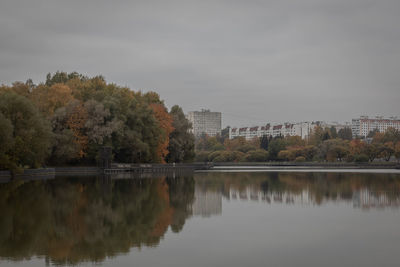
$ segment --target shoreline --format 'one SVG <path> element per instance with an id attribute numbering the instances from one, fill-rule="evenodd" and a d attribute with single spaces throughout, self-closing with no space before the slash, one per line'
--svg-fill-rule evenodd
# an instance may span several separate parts
<path id="1" fill-rule="evenodd" d="M 129 178 L 134 178 L 137 173 L 147 175 L 138 175 L 149 177 L 154 174 L 159 174 L 177 172 L 177 174 L 182 170 L 191 170 L 196 173 L 209 172 L 351 172 L 370 173 L 374 172 L 379 173 L 400 173 L 400 164 L 393 162 L 359 163 L 347 163 L 341 162 L 329 163 L 307 162 L 302 163 L 290 162 L 244 162 L 204 163 L 194 162 L 196 163 L 178 164 L 132 164 L 130 169 L 125 166 L 116 166 L 120 177 Z M 105 169 L 99 168 L 95 166 L 72 166 L 70 167 L 55 167 L 35 169 L 27 169 L 20 173 L 15 174 L 14 178 L 11 171 L 4 170 L 0 171 L 0 183 L 6 183 L 14 179 L 22 180 L 37 180 L 52 179 L 63 176 L 82 176 L 113 175 L 105 173 Z"/>

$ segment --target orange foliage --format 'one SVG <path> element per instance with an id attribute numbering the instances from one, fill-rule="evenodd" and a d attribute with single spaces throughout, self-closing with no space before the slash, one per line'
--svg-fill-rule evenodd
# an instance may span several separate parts
<path id="1" fill-rule="evenodd" d="M 158 145 L 157 150 L 157 155 L 161 162 L 165 164 L 165 157 L 166 157 L 168 153 L 169 137 L 170 134 L 174 129 L 172 125 L 173 120 L 171 115 L 167 112 L 166 108 L 161 104 L 154 104 L 154 103 L 150 105 L 154 113 L 155 117 L 159 123 L 160 126 L 163 131 L 163 135 Z"/>
<path id="2" fill-rule="evenodd" d="M 66 106 L 69 102 L 73 100 L 72 91 L 67 85 L 62 84 L 58 83 L 60 84 L 55 84 L 50 87 L 43 85 L 36 87 L 33 91 L 31 97 L 40 111 L 47 115 L 53 115 L 55 110 L 58 108 Z"/>
<path id="3" fill-rule="evenodd" d="M 377 134 L 376 132 L 373 138 L 373 143 L 383 143 L 384 137 L 384 133 L 377 132 Z"/>
<path id="4" fill-rule="evenodd" d="M 75 143 L 79 145 L 80 149 L 77 156 L 81 157 L 85 156 L 85 152 L 88 142 L 88 137 L 84 134 L 83 130 L 88 116 L 87 112 L 84 107 L 82 103 L 80 103 L 80 104 L 76 106 L 73 112 L 69 118 L 68 117 L 67 124 L 68 126 L 72 131 L 74 135 L 75 139 Z"/>
<path id="5" fill-rule="evenodd" d="M 172 221 L 174 210 L 170 205 L 169 192 L 169 187 L 165 179 L 166 178 L 162 179 L 157 180 L 157 193 L 164 202 L 166 205 L 165 209 L 163 210 L 157 219 L 156 224 L 155 222 L 154 228 L 151 234 L 156 237 L 161 236 L 165 233 Z"/>
<path id="6" fill-rule="evenodd" d="M 225 139 L 224 144 L 226 150 L 231 151 L 237 150 L 237 148 L 246 144 L 246 139 L 243 137 L 237 137 L 239 138 L 231 139 Z"/>
<path id="7" fill-rule="evenodd" d="M 366 144 L 359 139 L 353 139 L 349 144 L 350 154 L 352 155 L 361 154 L 364 149 Z"/>

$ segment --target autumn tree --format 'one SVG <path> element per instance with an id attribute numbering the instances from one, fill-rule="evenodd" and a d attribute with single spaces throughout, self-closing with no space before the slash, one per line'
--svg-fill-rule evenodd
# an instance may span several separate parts
<path id="1" fill-rule="evenodd" d="M 381 153 L 382 159 L 383 157 L 385 161 L 389 161 L 392 156 L 394 155 L 395 151 L 395 145 L 394 143 L 389 141 L 389 142 L 384 143 L 381 148 Z"/>
<path id="2" fill-rule="evenodd" d="M 318 145 L 325 140 L 329 139 L 329 133 L 324 131 L 324 129 L 323 128 L 319 126 L 315 126 L 310 136 L 309 140 L 309 144 L 314 145 Z"/>
<path id="3" fill-rule="evenodd" d="M 171 133 L 174 129 L 172 125 L 173 121 L 172 117 L 167 111 L 165 107 L 161 104 L 156 104 L 154 103 L 150 105 L 153 110 L 155 117 L 157 120 L 162 130 L 162 135 L 159 142 L 157 149 L 157 153 L 158 161 L 165 163 L 165 158 L 168 154 L 169 153 L 168 148 L 170 139 L 169 138 L 169 137 Z"/>
<path id="4" fill-rule="evenodd" d="M 50 86 L 44 85 L 40 85 L 34 88 L 30 96 L 30 97 L 41 112 L 47 116 L 52 116 L 55 110 L 65 106 L 74 99 L 72 95 L 72 90 L 66 84 L 57 83 Z"/>
<path id="5" fill-rule="evenodd" d="M 400 161 L 400 141 L 398 141 L 395 146 L 395 150 L 394 155 L 398 162 Z"/>

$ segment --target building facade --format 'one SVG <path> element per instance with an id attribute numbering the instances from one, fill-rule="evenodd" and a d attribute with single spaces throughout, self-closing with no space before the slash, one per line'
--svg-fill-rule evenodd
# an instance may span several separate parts
<path id="1" fill-rule="evenodd" d="M 221 112 L 211 112 L 210 110 L 206 110 L 202 109 L 201 111 L 193 111 L 188 113 L 187 118 L 192 124 L 192 132 L 197 138 L 203 134 L 207 134 L 209 136 L 216 136 L 217 134 L 221 134 L 221 125 L 222 119 Z"/>
<path id="2" fill-rule="evenodd" d="M 238 137 L 244 137 L 249 140 L 255 137 L 270 136 L 274 137 L 279 136 L 299 136 L 303 139 L 307 139 L 310 135 L 314 128 L 316 126 L 320 124 L 320 122 L 302 122 L 298 123 L 291 123 L 277 124 L 273 125 L 268 123 L 264 126 L 247 127 L 239 128 L 229 128 L 229 138 L 232 139 Z"/>
<path id="3" fill-rule="evenodd" d="M 351 126 L 353 137 L 367 137 L 368 133 L 374 130 L 378 130 L 379 132 L 383 133 L 390 127 L 396 129 L 400 131 L 400 120 L 395 117 L 385 118 L 381 116 L 378 116 L 374 118 L 370 118 L 367 116 L 360 116 L 362 117 L 356 119 L 352 119 L 352 124 Z"/>

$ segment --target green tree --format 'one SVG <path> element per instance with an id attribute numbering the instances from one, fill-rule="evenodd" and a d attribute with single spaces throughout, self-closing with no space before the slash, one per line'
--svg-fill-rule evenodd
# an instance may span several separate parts
<path id="1" fill-rule="evenodd" d="M 13 163 L 10 159 L 10 155 L 8 154 L 9 150 L 13 147 L 13 125 L 12 125 L 10 120 L 7 118 L 1 113 L 0 114 L 0 169 L 11 169 L 16 167 L 13 167 Z"/>
<path id="2" fill-rule="evenodd" d="M 368 158 L 370 162 L 372 162 L 377 158 L 380 153 L 381 147 L 380 149 L 380 145 L 376 144 L 366 144 L 363 149 L 362 152 L 363 154 L 367 155 Z"/>
<path id="3" fill-rule="evenodd" d="M 226 139 L 229 139 L 229 132 L 230 126 L 227 126 L 227 127 L 221 130 L 221 134 L 217 134 L 217 139 L 220 144 L 223 144 Z"/>
<path id="4" fill-rule="evenodd" d="M 285 149 L 286 148 L 284 139 L 279 137 L 276 137 L 270 141 L 269 144 L 268 152 L 269 154 L 269 158 L 272 160 L 277 160 L 279 159 L 278 155 L 280 151 Z"/>
<path id="5" fill-rule="evenodd" d="M 84 81 L 88 80 L 88 77 L 85 76 L 76 72 L 74 72 L 70 73 L 57 71 L 53 76 L 51 73 L 47 73 L 45 85 L 50 86 L 51 86 L 58 83 L 66 83 L 70 80 L 74 79 L 78 79 L 82 81 Z"/>
<path id="6" fill-rule="evenodd" d="M 260 148 L 266 150 L 268 150 L 268 148 L 270 137 L 266 136 L 268 135 L 263 135 L 260 140 Z"/>
<path id="7" fill-rule="evenodd" d="M 5 92 L 0 95 L 0 103 L 1 123 L 4 127 L 3 132 L 2 142 L 10 142 L 9 144 L 1 143 L 0 146 L 8 149 L 2 151 L 2 158 L 8 159 L 8 163 L 14 167 L 39 167 L 44 163 L 50 152 L 52 137 L 50 125 L 40 114 L 30 100 L 13 92 Z M 4 168 L 9 168 L 9 166 L 1 166 Z M 8 132 L 12 129 L 12 133 Z"/>
<path id="8" fill-rule="evenodd" d="M 377 132 L 378 133 L 379 133 L 379 129 L 377 128 L 374 129 L 368 133 L 367 137 L 369 138 L 373 138 Z"/>
<path id="9" fill-rule="evenodd" d="M 329 140 L 325 140 L 319 147 L 318 156 L 321 160 L 334 161 L 338 160 L 341 161 L 349 152 L 349 146 L 348 141 L 347 141 L 340 139 L 331 139 Z"/>
<path id="10" fill-rule="evenodd" d="M 116 118 L 112 118 L 111 114 L 109 109 L 105 108 L 103 104 L 94 100 L 89 100 L 83 105 L 87 113 L 87 119 L 84 126 L 85 134 L 88 138 L 88 157 L 91 162 L 95 162 L 97 154 L 100 148 L 105 145 L 112 145 L 112 134 L 120 131 L 123 127 L 123 122 Z"/>
<path id="11" fill-rule="evenodd" d="M 385 132 L 383 137 L 383 141 L 384 143 L 391 142 L 395 143 L 399 141 L 400 141 L 400 131 L 392 127 L 389 127 Z"/>
<path id="12" fill-rule="evenodd" d="M 329 130 L 332 138 L 335 139 L 338 137 L 337 131 L 336 128 L 337 127 L 331 126 Z"/>
<path id="13" fill-rule="evenodd" d="M 167 162 L 188 162 L 193 161 L 195 155 L 194 150 L 194 136 L 189 131 L 191 128 L 191 124 L 186 118 L 181 107 L 176 105 L 171 108 L 170 113 L 173 119 L 172 125 L 174 129 L 171 133 L 169 139 L 168 153 L 166 159 Z"/>
<path id="14" fill-rule="evenodd" d="M 345 127 L 341 129 L 338 132 L 338 137 L 344 140 L 352 140 L 352 133 L 351 128 L 347 127 Z"/>
<path id="15" fill-rule="evenodd" d="M 156 119 L 153 115 L 152 109 L 147 105 L 142 104 L 139 99 L 135 98 L 131 100 L 128 111 L 125 115 L 126 120 L 125 120 L 123 129 L 116 134 L 115 142 L 114 145 L 115 157 L 118 162 L 154 162 L 158 158 L 157 151 L 158 146 L 162 132 Z"/>

